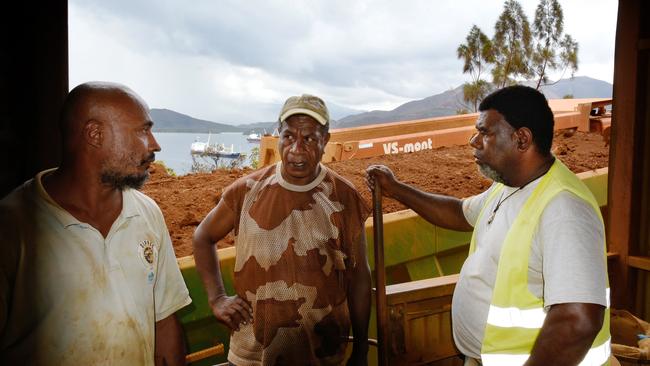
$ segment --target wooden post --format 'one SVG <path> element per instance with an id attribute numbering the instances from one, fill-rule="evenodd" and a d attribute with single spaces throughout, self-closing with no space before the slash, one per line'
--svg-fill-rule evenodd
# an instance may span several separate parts
<path id="1" fill-rule="evenodd" d="M 383 221 L 381 187 L 377 179 L 375 181 L 374 188 L 372 193 L 373 201 L 373 231 L 376 287 L 375 291 L 376 297 L 377 333 L 378 337 L 378 361 L 379 366 L 388 366 L 388 347 L 387 342 L 388 326 L 385 269 L 384 260 Z"/>
<path id="2" fill-rule="evenodd" d="M 638 221 L 641 198 L 639 188 L 641 168 L 639 162 L 643 149 L 639 146 L 643 141 L 638 132 L 643 123 L 638 113 L 645 102 L 641 99 L 637 99 L 639 84 L 642 80 L 638 73 L 643 67 L 638 65 L 638 44 L 640 37 L 641 1 L 620 1 L 618 8 L 618 14 L 614 72 L 613 107 L 612 116 L 608 182 L 608 229 L 607 236 L 608 250 L 619 255 L 610 268 L 611 304 L 613 308 L 632 310 L 637 291 L 633 276 L 628 265 L 628 258 L 638 247 L 636 234 L 643 223 Z"/>

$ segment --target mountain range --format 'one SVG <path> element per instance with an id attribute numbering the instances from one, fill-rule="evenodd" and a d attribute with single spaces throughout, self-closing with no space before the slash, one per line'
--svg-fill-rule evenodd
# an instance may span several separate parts
<path id="1" fill-rule="evenodd" d="M 407 102 L 390 111 L 376 111 L 362 112 L 330 103 L 330 111 L 333 128 L 340 128 L 353 127 L 380 123 L 427 118 L 457 114 L 458 110 L 469 109 L 463 101 L 462 86 L 418 100 Z M 246 134 L 253 132 L 273 132 L 278 122 L 259 122 L 248 124 L 233 125 L 197 119 L 190 116 L 167 109 L 158 109 L 154 108 L 149 111 L 154 121 L 154 132 L 188 132 L 201 133 L 240 132 Z M 612 84 L 599 80 L 583 76 L 569 79 L 562 79 L 557 82 L 543 86 L 540 89 L 548 99 L 558 99 L 568 96 L 575 98 L 612 98 Z M 521 83 L 525 85 L 534 86 L 534 81 Z"/>
<path id="2" fill-rule="evenodd" d="M 150 108 L 150 114 L 154 122 L 154 132 L 181 132 L 204 133 L 239 132 L 245 134 L 249 134 L 253 132 L 260 133 L 268 132 L 272 133 L 277 126 L 277 121 L 267 122 L 258 122 L 246 124 L 234 125 L 209 121 L 195 118 L 185 114 L 168 109 L 160 108 Z M 348 115 L 362 112 L 362 111 L 345 107 L 332 103 L 328 103 L 330 114 L 332 121 Z M 278 111 L 281 109 L 281 105 L 277 107 Z"/>
<path id="3" fill-rule="evenodd" d="M 192 117 L 172 110 L 152 108 L 149 113 L 154 122 L 153 132 L 186 132 L 209 133 L 232 132 L 245 132 L 243 128 L 236 126 L 204 120 L 198 119 Z"/>
<path id="4" fill-rule="evenodd" d="M 362 126 L 370 124 L 408 120 L 454 115 L 461 109 L 469 109 L 463 101 L 462 85 L 445 92 L 422 99 L 405 103 L 390 111 L 371 111 L 345 117 L 337 121 L 334 127 L 338 128 Z M 566 96 L 571 96 L 575 98 L 611 98 L 613 85 L 607 82 L 583 76 L 560 80 L 556 83 L 543 86 L 540 89 L 548 99 L 560 99 Z M 522 84 L 534 87 L 536 82 L 522 82 Z"/>

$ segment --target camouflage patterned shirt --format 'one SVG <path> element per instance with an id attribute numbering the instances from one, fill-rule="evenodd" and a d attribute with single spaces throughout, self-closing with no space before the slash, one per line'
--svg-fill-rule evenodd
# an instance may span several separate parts
<path id="1" fill-rule="evenodd" d="M 250 302 L 254 312 L 254 324 L 242 325 L 231 337 L 228 360 L 237 366 L 258 365 L 335 365 L 343 362 L 350 325 L 346 291 L 346 267 L 355 265 L 354 246 L 370 210 L 359 194 L 349 182 L 322 164 L 320 175 L 311 183 L 304 186 L 293 185 L 283 180 L 279 163 L 239 179 L 224 192 L 223 200 L 235 213 L 235 244 L 237 252 L 234 277 L 236 294 Z"/>

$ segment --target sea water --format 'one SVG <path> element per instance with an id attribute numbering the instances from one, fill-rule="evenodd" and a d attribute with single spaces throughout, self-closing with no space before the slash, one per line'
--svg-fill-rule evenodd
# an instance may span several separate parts
<path id="1" fill-rule="evenodd" d="M 235 152 L 240 152 L 246 155 L 241 166 L 250 166 L 250 161 L 249 159 L 251 151 L 254 147 L 259 147 L 259 143 L 250 143 L 246 140 L 247 135 L 240 133 L 226 133 L 212 134 L 190 133 L 160 132 L 155 132 L 154 136 L 161 148 L 160 152 L 156 153 L 156 160 L 163 161 L 166 166 L 174 171 L 176 175 L 184 175 L 191 172 L 193 160 L 190 151 L 191 144 L 196 141 L 207 142 L 209 136 L 211 145 L 218 143 L 223 144 L 229 149 L 233 146 Z M 203 162 L 213 163 L 211 159 L 207 157 Z"/>

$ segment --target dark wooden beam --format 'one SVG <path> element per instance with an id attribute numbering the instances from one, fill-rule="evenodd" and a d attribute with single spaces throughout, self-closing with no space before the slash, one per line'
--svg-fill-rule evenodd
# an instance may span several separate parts
<path id="1" fill-rule="evenodd" d="M 616 38 L 614 76 L 613 105 L 608 185 L 608 225 L 607 240 L 610 252 L 616 252 L 619 256 L 611 265 L 609 269 L 611 275 L 612 307 L 629 309 L 632 304 L 629 297 L 635 291 L 630 285 L 630 272 L 627 264 L 632 244 L 633 201 L 634 197 L 633 186 L 635 175 L 634 167 L 635 163 L 634 154 L 638 148 L 635 134 L 637 75 L 637 59 L 639 32 L 639 1 L 620 1 L 619 5 Z"/>
<path id="2" fill-rule="evenodd" d="M 2 170 L 0 177 L 0 198 L 40 170 L 58 165 L 60 157 L 60 138 L 58 126 L 58 117 L 61 106 L 68 91 L 68 53 L 67 0 L 53 0 L 40 3 L 24 2 L 12 2 L 11 7 L 5 5 L 1 17 L 3 38 L 2 43 L 2 73 L 0 89 L 0 166 Z"/>

